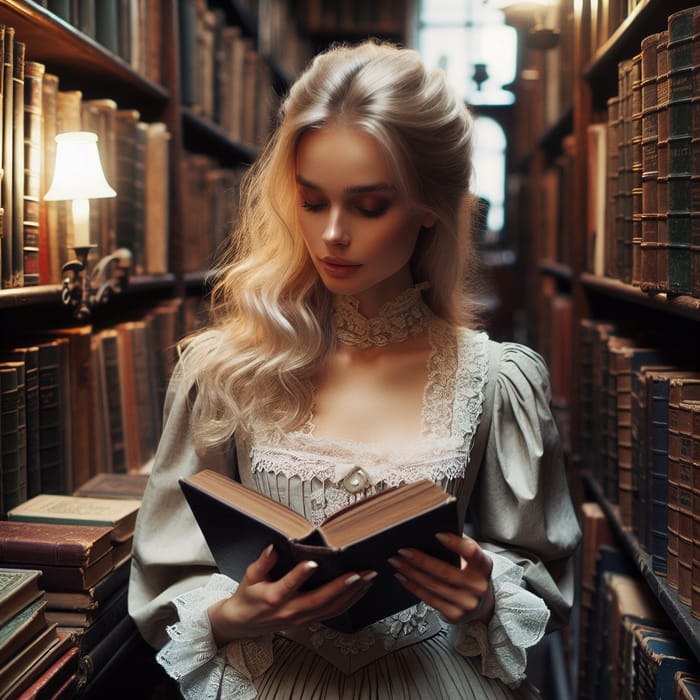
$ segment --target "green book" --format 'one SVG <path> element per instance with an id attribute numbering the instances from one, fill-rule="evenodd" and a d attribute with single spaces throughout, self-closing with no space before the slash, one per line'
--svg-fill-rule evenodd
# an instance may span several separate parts
<path id="1" fill-rule="evenodd" d="M 0 628 L 4 625 L 28 605 L 39 598 L 44 593 L 37 584 L 42 571 L 36 570 L 21 570 L 9 568 L 0 568 Z"/>

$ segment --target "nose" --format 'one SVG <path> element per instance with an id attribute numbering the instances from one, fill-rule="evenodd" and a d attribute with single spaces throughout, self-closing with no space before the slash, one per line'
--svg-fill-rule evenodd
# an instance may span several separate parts
<path id="1" fill-rule="evenodd" d="M 341 209 L 338 207 L 331 207 L 324 231 L 322 235 L 323 241 L 330 245 L 347 245 L 349 242 L 349 233 L 347 229 L 346 222 L 344 222 Z"/>

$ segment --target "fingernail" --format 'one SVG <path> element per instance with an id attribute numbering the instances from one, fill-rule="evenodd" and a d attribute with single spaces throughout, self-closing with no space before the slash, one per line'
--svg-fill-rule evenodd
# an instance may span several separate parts
<path id="1" fill-rule="evenodd" d="M 350 576 L 344 581 L 345 585 L 351 585 L 356 582 L 360 580 L 361 578 L 359 574 L 354 574 Z"/>
<path id="2" fill-rule="evenodd" d="M 401 574 L 399 573 L 395 573 L 394 575 L 396 579 L 403 583 L 407 582 L 407 578 Z"/>
<path id="3" fill-rule="evenodd" d="M 318 564 L 317 562 L 310 560 L 305 563 L 306 568 L 309 569 L 317 569 L 319 565 Z"/>
<path id="4" fill-rule="evenodd" d="M 375 571 L 371 571 L 363 576 L 362 577 L 363 582 L 367 583 L 373 580 L 378 574 L 379 573 Z"/>
<path id="5" fill-rule="evenodd" d="M 400 555 L 408 559 L 412 559 L 414 558 L 414 554 L 410 551 L 406 549 L 399 549 L 398 552 Z"/>
<path id="6" fill-rule="evenodd" d="M 267 557 L 270 557 L 274 549 L 273 544 L 271 544 L 267 546 L 264 551 L 264 555 Z"/>
<path id="7" fill-rule="evenodd" d="M 442 544 L 444 545 L 448 544 L 450 540 L 449 536 L 443 533 L 436 533 L 435 536 L 438 541 Z"/>
<path id="8" fill-rule="evenodd" d="M 400 568 L 402 564 L 401 564 L 400 560 L 395 557 L 389 557 L 387 561 L 393 566 L 397 568 Z"/>

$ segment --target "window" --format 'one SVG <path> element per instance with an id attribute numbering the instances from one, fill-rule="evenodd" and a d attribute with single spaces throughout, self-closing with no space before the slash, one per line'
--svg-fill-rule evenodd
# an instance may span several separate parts
<path id="1" fill-rule="evenodd" d="M 514 94 L 503 87 L 514 81 L 517 59 L 517 33 L 514 28 L 506 25 L 503 12 L 481 0 L 421 0 L 418 33 L 418 49 L 428 67 L 442 67 L 453 86 L 468 104 L 474 106 L 507 106 L 514 102 Z M 474 177 L 473 192 L 489 201 L 490 206 L 486 229 L 492 234 L 498 234 L 504 227 L 505 170 L 506 138 L 504 131 L 495 119 L 477 116 L 475 128 Z"/>

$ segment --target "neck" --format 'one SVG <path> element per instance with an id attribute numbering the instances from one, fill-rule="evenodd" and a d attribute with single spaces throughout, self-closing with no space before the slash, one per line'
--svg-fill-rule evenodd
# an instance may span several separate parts
<path id="1" fill-rule="evenodd" d="M 334 296 L 334 308 L 337 340 L 342 344 L 362 348 L 381 347 L 387 344 L 401 342 L 424 331 L 433 316 L 432 312 L 422 299 L 421 291 L 428 286 L 424 284 L 408 288 L 394 299 L 382 305 L 375 316 L 367 318 L 359 310 L 359 302 L 354 296 Z"/>

